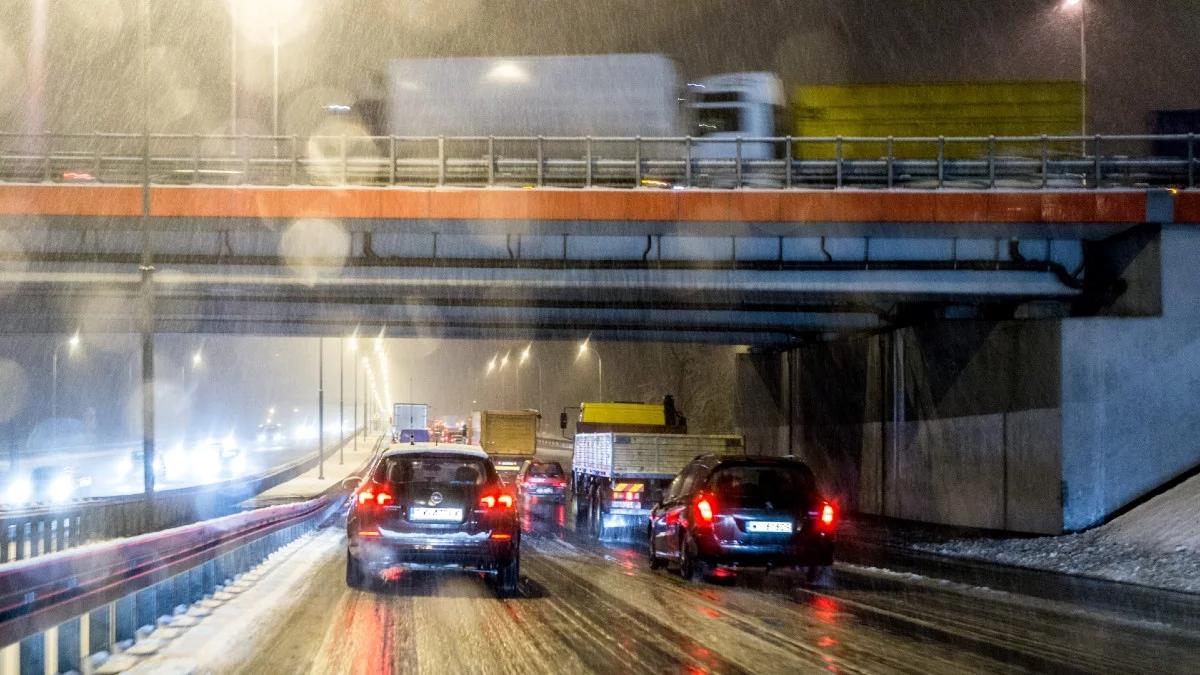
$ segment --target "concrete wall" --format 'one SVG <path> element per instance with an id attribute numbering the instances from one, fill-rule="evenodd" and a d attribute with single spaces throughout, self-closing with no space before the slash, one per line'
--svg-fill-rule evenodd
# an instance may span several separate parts
<path id="1" fill-rule="evenodd" d="M 1059 403 L 1059 321 L 941 321 L 881 335 L 805 345 L 791 351 L 790 405 L 791 447 L 813 467 L 827 493 L 848 509 L 922 521 L 1034 532 L 1057 532 L 1062 529 Z M 739 386 L 778 387 L 778 383 L 750 368 L 778 367 L 779 362 L 760 359 L 739 365 Z M 777 432 L 778 418 L 758 413 L 757 421 L 742 428 L 759 427 L 765 437 Z M 739 407 L 738 420 L 752 421 L 744 405 Z M 771 399 L 760 393 L 754 401 Z"/>
<path id="2" fill-rule="evenodd" d="M 1073 318 L 1062 322 L 1062 395 L 1063 477 L 1066 485 L 1065 528 L 1080 529 L 1099 523 L 1112 512 L 1200 463 L 1200 231 L 1184 226 L 1166 226 L 1161 234 L 1163 316 L 1154 318 Z"/>
<path id="3" fill-rule="evenodd" d="M 734 417 L 737 430 L 744 436 L 748 453 L 776 456 L 788 454 L 791 450 L 788 419 L 787 362 L 789 354 L 780 352 L 738 354 L 735 365 L 735 386 Z"/>

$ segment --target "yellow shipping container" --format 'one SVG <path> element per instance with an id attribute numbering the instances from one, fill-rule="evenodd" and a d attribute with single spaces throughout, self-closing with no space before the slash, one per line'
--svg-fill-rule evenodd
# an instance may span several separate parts
<path id="1" fill-rule="evenodd" d="M 586 402 L 581 404 L 581 411 L 580 422 L 594 424 L 652 425 L 661 426 L 666 424 L 664 406 L 659 404 L 620 403 L 598 402 Z"/>
<path id="2" fill-rule="evenodd" d="M 1071 81 L 1026 81 L 1022 82 L 983 82 L 851 85 L 801 85 L 794 88 L 792 104 L 795 119 L 794 135 L 802 137 L 966 137 L 1068 135 L 1080 133 L 1082 84 Z M 887 157 L 886 142 L 843 144 L 844 159 L 874 159 Z M 938 155 L 937 143 L 895 143 L 892 155 L 899 158 L 932 158 Z M 794 151 L 796 158 L 829 159 L 836 157 L 835 143 L 795 143 Z M 986 143 L 947 143 L 945 153 L 948 158 L 982 157 L 988 152 Z M 1000 144 L 996 150 L 998 155 L 1029 154 L 1032 145 Z"/>

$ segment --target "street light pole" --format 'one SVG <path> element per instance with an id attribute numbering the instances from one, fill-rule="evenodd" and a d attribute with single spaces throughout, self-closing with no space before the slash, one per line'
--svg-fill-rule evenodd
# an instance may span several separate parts
<path id="1" fill-rule="evenodd" d="M 1087 72 L 1086 26 L 1087 22 L 1087 0 L 1080 0 L 1080 30 L 1079 34 L 1080 40 L 1080 75 L 1082 92 L 1081 93 L 1081 135 L 1086 135 L 1088 127 L 1087 122 L 1087 101 L 1088 97 Z"/>
<path id="2" fill-rule="evenodd" d="M 344 368 L 345 352 L 344 345 L 345 341 L 342 337 L 339 342 L 339 465 L 344 465 L 344 448 L 345 444 L 344 431 Z"/>
<path id="3" fill-rule="evenodd" d="M 319 337 L 318 360 L 319 373 L 318 394 L 318 480 L 324 480 L 324 455 L 323 448 L 324 434 L 324 401 L 323 378 L 323 337 Z"/>

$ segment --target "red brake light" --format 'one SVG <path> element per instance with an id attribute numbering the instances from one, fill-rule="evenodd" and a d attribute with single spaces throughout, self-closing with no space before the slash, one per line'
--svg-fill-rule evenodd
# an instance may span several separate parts
<path id="1" fill-rule="evenodd" d="M 358 504 L 363 505 L 369 502 L 374 500 L 375 496 L 372 490 L 368 488 L 362 490 L 357 494 Z"/>
<path id="2" fill-rule="evenodd" d="M 824 502 L 821 509 L 820 516 L 820 521 L 823 529 L 831 529 L 834 524 L 836 516 L 834 506 L 828 502 Z"/>
<path id="3" fill-rule="evenodd" d="M 514 500 L 512 496 L 508 494 L 503 494 L 498 497 L 498 502 L 502 508 L 513 508 Z"/>
<path id="4" fill-rule="evenodd" d="M 701 497 L 696 504 L 696 510 L 699 517 L 700 521 L 707 523 L 712 523 L 714 516 L 714 508 L 708 497 Z"/>
<path id="5" fill-rule="evenodd" d="M 380 491 L 376 496 L 376 503 L 381 506 L 394 502 L 393 496 L 389 493 L 385 491 Z"/>
<path id="6" fill-rule="evenodd" d="M 495 507 L 496 501 L 496 497 L 492 495 L 484 495 L 480 500 L 480 506 L 486 509 L 490 509 Z"/>
<path id="7" fill-rule="evenodd" d="M 511 509 L 514 505 L 514 497 L 510 494 L 500 493 L 502 494 L 489 494 L 481 497 L 479 503 L 481 508 L 488 510 L 497 508 L 506 509 Z"/>

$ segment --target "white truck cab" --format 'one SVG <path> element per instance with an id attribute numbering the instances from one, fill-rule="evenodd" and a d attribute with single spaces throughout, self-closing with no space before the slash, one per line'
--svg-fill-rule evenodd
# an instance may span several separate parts
<path id="1" fill-rule="evenodd" d="M 786 132 L 779 124 L 785 104 L 782 83 L 775 74 L 768 72 L 741 72 L 716 75 L 688 84 L 687 106 L 692 116 L 693 124 L 690 134 L 697 139 L 693 156 L 700 158 L 735 158 L 737 154 L 736 138 L 750 139 L 781 136 Z M 779 143 L 742 142 L 741 155 L 744 160 L 775 158 L 783 150 Z"/>

